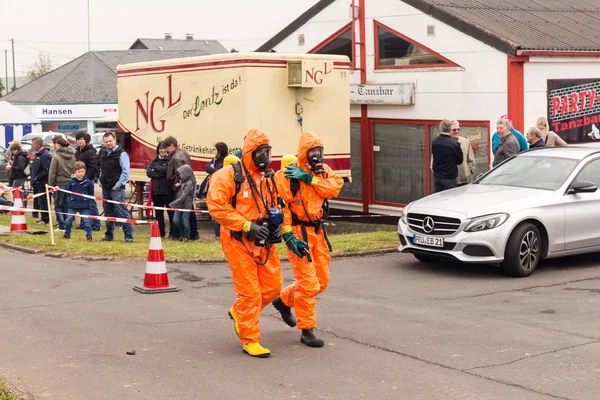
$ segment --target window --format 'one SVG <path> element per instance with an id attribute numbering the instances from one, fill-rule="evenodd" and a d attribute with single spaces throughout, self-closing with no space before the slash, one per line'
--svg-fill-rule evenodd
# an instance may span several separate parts
<path id="1" fill-rule="evenodd" d="M 352 182 L 345 182 L 343 187 L 338 196 L 342 198 L 362 199 L 362 173 L 361 150 L 361 132 L 360 123 L 353 122 L 351 125 L 351 172 Z"/>
<path id="2" fill-rule="evenodd" d="M 479 180 L 476 184 L 485 185 L 507 186 L 547 190 L 558 190 L 580 161 L 576 159 L 560 158 L 556 157 L 536 156 L 533 154 L 525 153 L 513 158 L 491 170 L 489 174 Z"/>
<path id="3" fill-rule="evenodd" d="M 600 160 L 595 160 L 586 165 L 579 174 L 576 181 L 588 181 L 593 183 L 600 188 Z"/>
<path id="4" fill-rule="evenodd" d="M 423 68 L 458 67 L 458 65 L 447 59 L 430 49 L 397 32 L 390 28 L 375 21 L 376 69 L 395 68 Z"/>
<path id="5" fill-rule="evenodd" d="M 375 123 L 373 132 L 374 154 L 374 189 L 375 201 L 381 202 L 407 204 L 414 200 L 425 197 L 425 125 L 395 124 Z"/>
<path id="6" fill-rule="evenodd" d="M 476 165 L 476 168 L 472 177 L 471 176 L 472 181 L 477 175 L 488 171 L 488 156 L 489 148 L 488 144 L 489 140 L 489 130 L 487 126 L 474 126 L 462 124 L 460 126 L 460 135 L 463 137 L 468 139 L 471 143 Z M 435 138 L 439 135 L 439 123 L 437 123 L 429 126 L 429 150 L 431 155 L 431 144 Z M 433 173 L 430 167 L 430 184 L 429 193 L 434 193 L 434 184 Z M 431 162 L 431 156 L 430 157 L 430 164 Z"/>
<path id="7" fill-rule="evenodd" d="M 341 55 L 347 56 L 350 60 L 351 66 L 353 60 L 352 37 L 352 29 L 351 24 L 347 24 L 324 41 L 308 52 L 311 54 L 318 54 Z"/>

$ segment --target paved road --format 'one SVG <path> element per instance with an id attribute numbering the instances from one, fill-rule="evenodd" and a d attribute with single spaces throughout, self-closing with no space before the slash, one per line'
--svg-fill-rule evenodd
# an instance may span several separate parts
<path id="1" fill-rule="evenodd" d="M 317 305 L 320 334 L 326 341 L 326 348 L 312 349 L 300 344 L 298 331 L 284 325 L 270 305 L 262 315 L 263 344 L 273 350 L 271 359 L 254 359 L 242 353 L 227 312 L 234 294 L 227 265 L 169 265 L 170 279 L 183 290 L 177 294 L 141 295 L 131 289 L 143 279 L 144 263 L 96 263 L 45 258 L 0 250 L 0 375 L 40 399 L 353 399 L 599 399 L 600 387 L 600 267 L 598 255 L 548 262 L 529 279 L 504 278 L 494 267 L 417 263 L 410 255 L 392 254 L 387 256 L 336 260 L 332 265 L 332 280 L 328 291 L 321 295 Z M 287 283 L 292 276 L 287 263 L 284 267 Z M 133 357 L 125 354 L 134 348 L 137 353 Z"/>

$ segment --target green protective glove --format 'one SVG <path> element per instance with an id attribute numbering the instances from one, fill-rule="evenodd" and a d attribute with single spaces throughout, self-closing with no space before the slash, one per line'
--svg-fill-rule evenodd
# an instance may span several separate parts
<path id="1" fill-rule="evenodd" d="M 307 247 L 307 243 L 299 239 L 294 236 L 293 232 L 289 232 L 285 234 L 284 233 L 283 238 L 288 248 L 291 251 L 296 255 L 301 258 L 305 255 L 301 250 L 302 246 L 305 250 Z"/>
<path id="2" fill-rule="evenodd" d="M 309 184 L 312 182 L 313 176 L 313 175 L 305 171 L 298 167 L 293 165 L 290 165 L 286 167 L 286 172 L 285 170 L 284 174 L 286 178 L 303 180 L 304 181 Z"/>

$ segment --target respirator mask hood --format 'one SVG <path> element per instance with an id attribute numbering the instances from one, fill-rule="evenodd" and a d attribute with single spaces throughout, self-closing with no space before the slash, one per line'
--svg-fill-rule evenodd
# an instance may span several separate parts
<path id="1" fill-rule="evenodd" d="M 262 172 L 266 170 L 270 164 L 271 160 L 270 159 L 271 150 L 271 146 L 267 145 L 268 144 L 264 144 L 257 147 L 252 153 L 252 159 L 256 167 Z"/>
<path id="2" fill-rule="evenodd" d="M 324 173 L 323 162 L 323 147 L 321 146 L 311 147 L 307 152 L 307 159 L 311 170 L 315 173 L 320 174 Z"/>

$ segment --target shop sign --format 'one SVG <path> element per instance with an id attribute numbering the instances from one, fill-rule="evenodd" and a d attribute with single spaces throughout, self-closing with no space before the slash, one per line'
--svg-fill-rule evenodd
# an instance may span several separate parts
<path id="1" fill-rule="evenodd" d="M 600 140 L 600 78 L 596 79 L 570 79 L 548 80 L 548 119 L 551 130 L 555 132 L 567 142 L 572 143 Z"/>
<path id="2" fill-rule="evenodd" d="M 118 121 L 118 104 L 35 104 L 37 105 L 16 104 L 17 107 L 43 121 L 85 121 L 89 120 L 100 121 Z"/>
<path id="3" fill-rule="evenodd" d="M 374 84 L 358 85 L 350 85 L 350 104 L 357 104 L 380 105 L 415 105 L 415 87 L 414 83 L 402 83 L 400 84 L 386 84 L 378 85 Z"/>
<path id="4" fill-rule="evenodd" d="M 44 131 L 49 131 L 66 133 L 75 132 L 79 130 L 87 128 L 87 121 L 59 121 L 53 122 L 47 121 L 49 122 L 43 122 L 42 125 Z"/>

